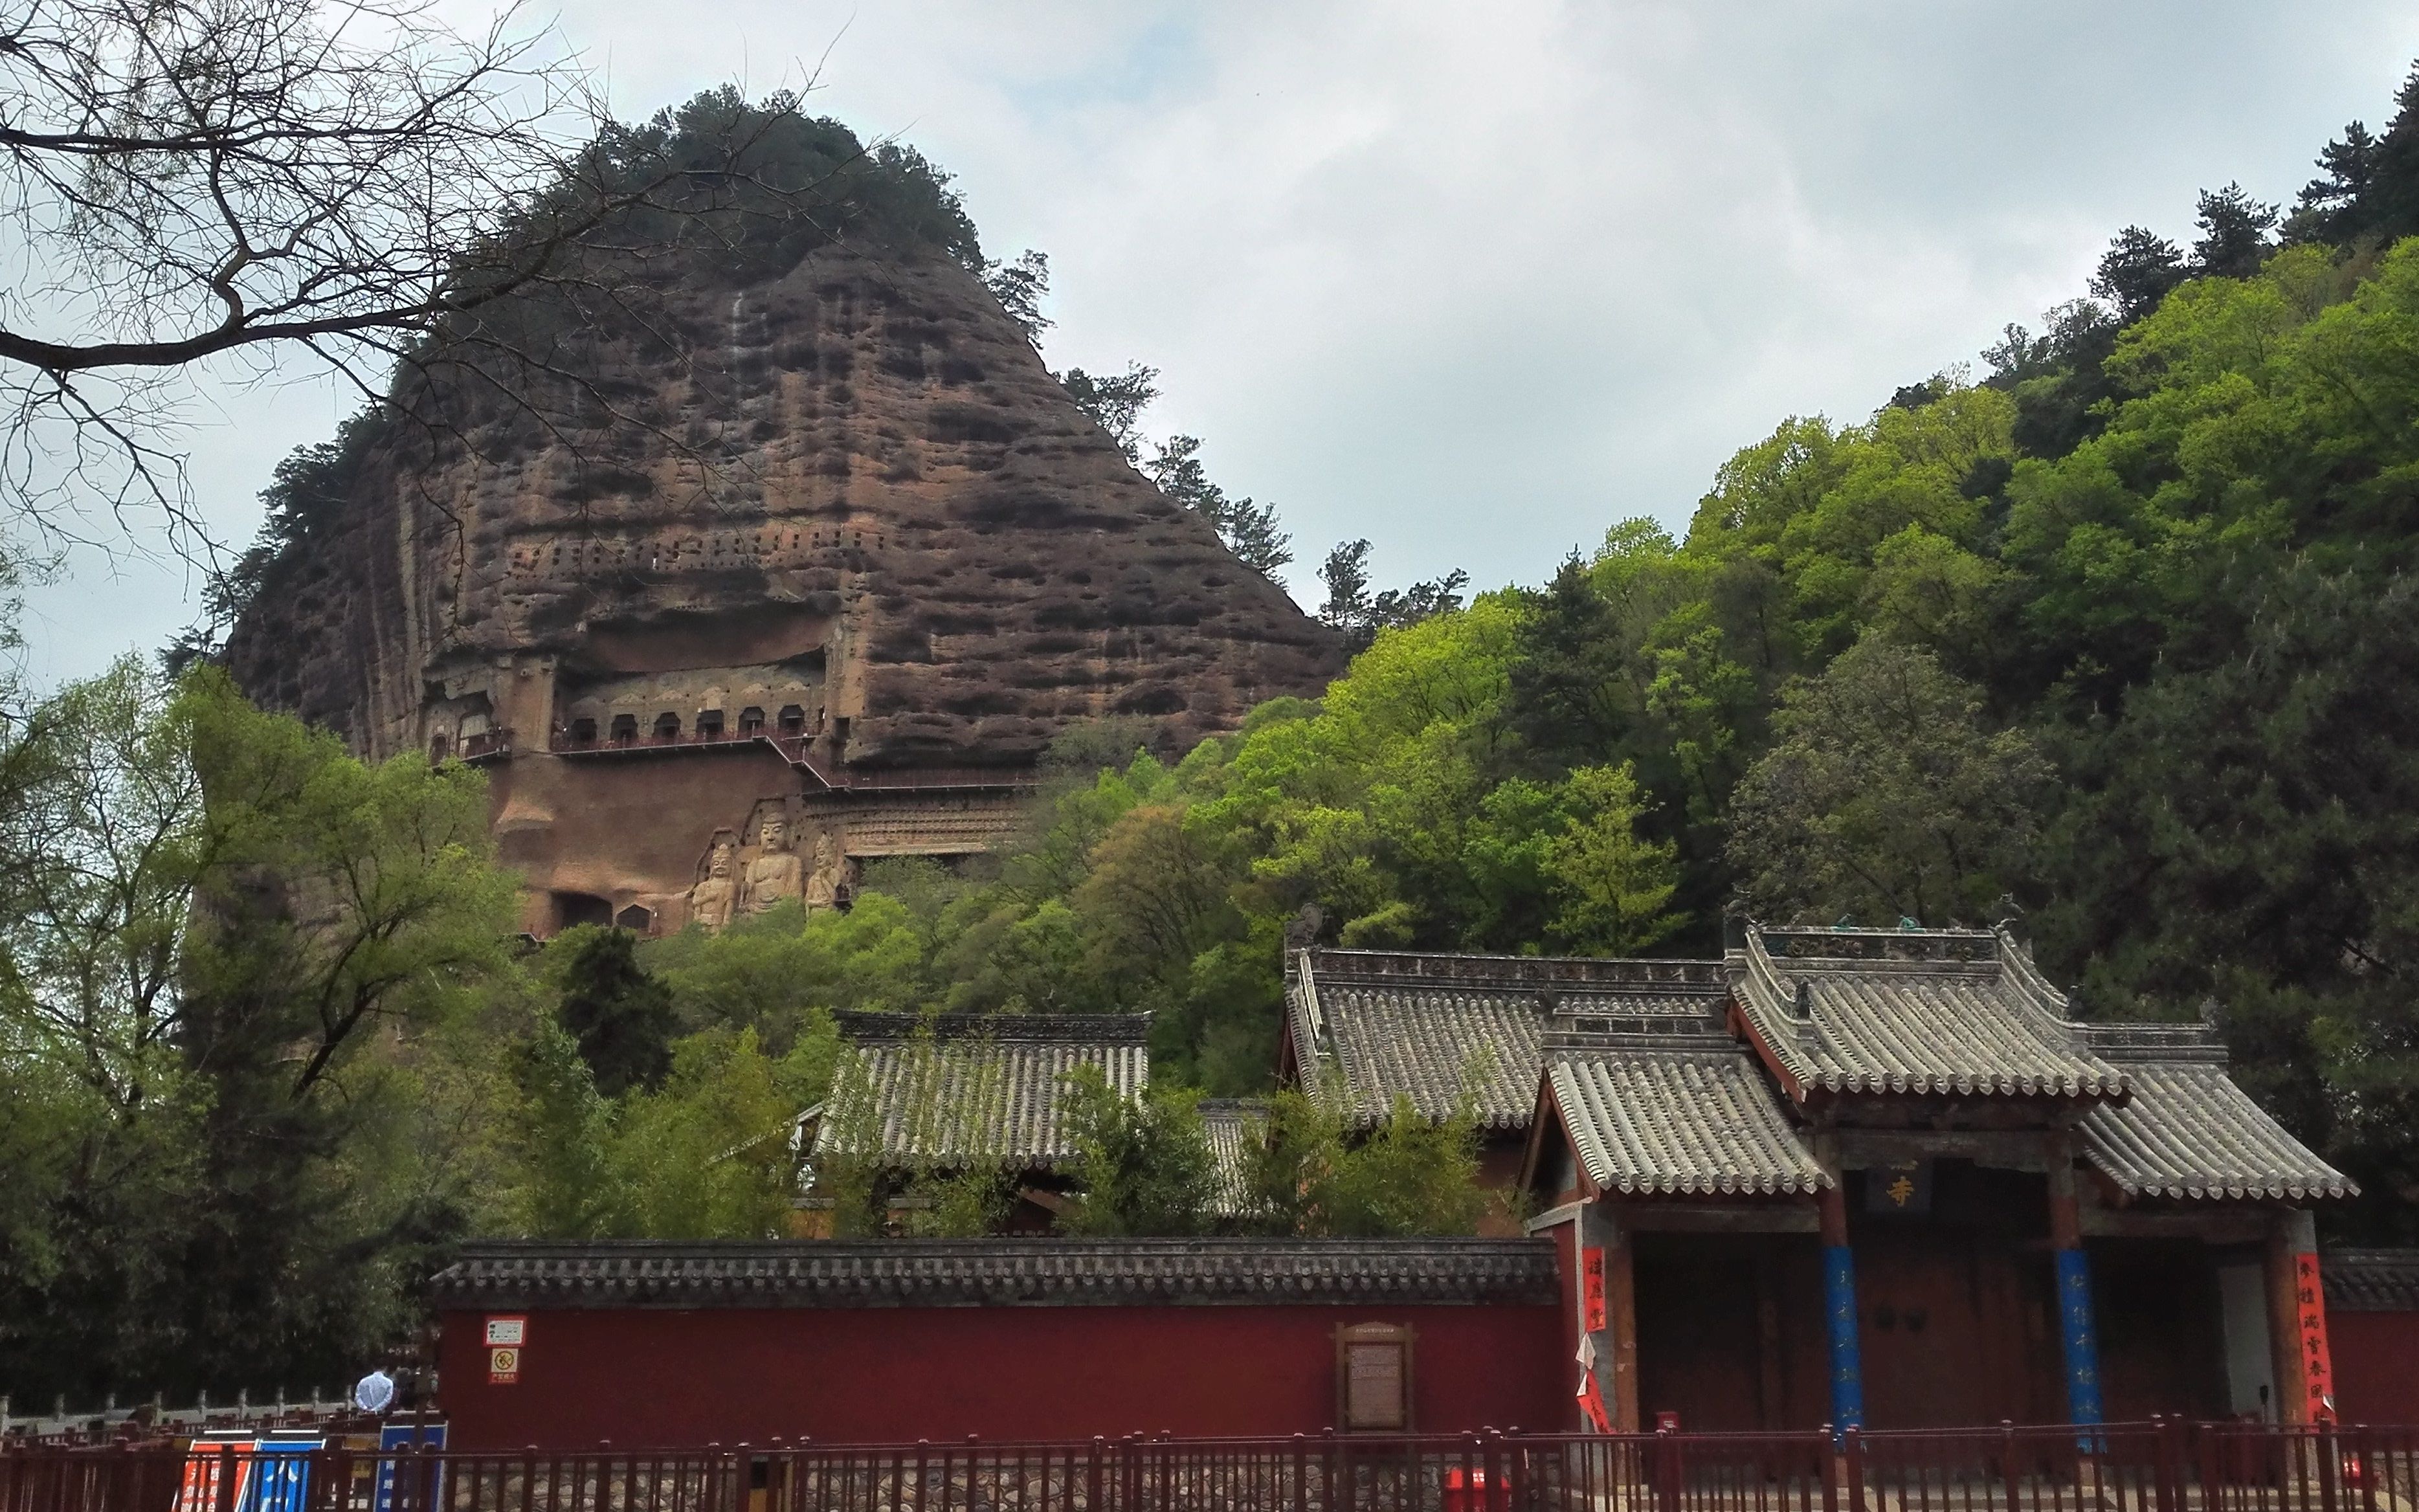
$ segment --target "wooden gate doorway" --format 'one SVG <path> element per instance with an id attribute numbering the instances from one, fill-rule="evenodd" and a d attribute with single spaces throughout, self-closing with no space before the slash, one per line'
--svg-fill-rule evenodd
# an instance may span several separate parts
<path id="1" fill-rule="evenodd" d="M 1928 1200 L 1918 1213 L 1875 1213 L 1863 1190 L 1877 1175 L 1852 1171 L 1847 1185 L 1856 1266 L 1866 1425 L 1876 1429 L 1969 1427 L 1981 1424 L 2063 1422 L 2066 1416 L 2046 1241 L 2046 1178 L 1942 1161 L 1927 1176 Z"/>

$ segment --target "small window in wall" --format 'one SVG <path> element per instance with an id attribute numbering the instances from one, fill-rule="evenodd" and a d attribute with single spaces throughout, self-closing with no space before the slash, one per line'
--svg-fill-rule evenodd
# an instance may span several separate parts
<path id="1" fill-rule="evenodd" d="M 749 706 L 742 710 L 738 717 L 737 733 L 744 738 L 752 738 L 762 734 L 766 721 L 764 713 L 761 707 Z"/>
<path id="2" fill-rule="evenodd" d="M 1404 1325 L 1373 1323 L 1342 1327 L 1337 1330 L 1337 1418 L 1340 1430 L 1348 1432 L 1412 1432 L 1412 1329 Z"/>
<path id="3" fill-rule="evenodd" d="M 704 740 L 719 739 L 722 735 L 724 728 L 723 711 L 719 709 L 701 710 L 697 717 L 696 732 L 699 738 Z"/>
<path id="4" fill-rule="evenodd" d="M 658 740 L 676 740 L 681 732 L 681 720 L 675 713 L 665 712 L 657 716 L 654 725 L 654 736 Z"/>
<path id="5" fill-rule="evenodd" d="M 643 906 L 633 904 L 623 909 L 615 918 L 614 921 L 617 927 L 640 934 L 646 934 L 653 929 L 654 914 Z"/>
<path id="6" fill-rule="evenodd" d="M 442 764 L 451 754 L 451 741 L 448 735 L 440 732 L 432 735 L 430 742 L 430 760 L 432 764 Z"/>
<path id="7" fill-rule="evenodd" d="M 624 714 L 612 717 L 609 729 L 612 742 L 618 745 L 633 744 L 637 737 L 638 728 L 635 715 Z"/>
<path id="8" fill-rule="evenodd" d="M 801 705 L 792 704 L 781 707 L 778 714 L 778 731 L 784 736 L 801 734 L 805 726 L 805 713 Z"/>

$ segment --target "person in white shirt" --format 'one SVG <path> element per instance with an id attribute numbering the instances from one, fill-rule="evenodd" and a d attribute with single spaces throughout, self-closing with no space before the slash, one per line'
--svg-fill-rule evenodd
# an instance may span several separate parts
<path id="1" fill-rule="evenodd" d="M 394 1401 L 395 1386 L 384 1365 L 376 1366 L 357 1383 L 354 1393 L 355 1405 L 365 1413 L 383 1413 Z"/>

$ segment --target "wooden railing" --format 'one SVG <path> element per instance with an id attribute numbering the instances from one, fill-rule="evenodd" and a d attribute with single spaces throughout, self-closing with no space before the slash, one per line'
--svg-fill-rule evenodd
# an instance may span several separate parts
<path id="1" fill-rule="evenodd" d="M 0 1512 L 2411 1512 L 2419 1505 L 2419 1430 L 2149 1422 L 2095 1427 L 2006 1427 L 1956 1431 L 1759 1434 L 1339 1436 L 1251 1439 L 1133 1438 L 1059 1443 L 827 1445 L 806 1440 L 699 1448 L 453 1453 L 281 1444 L 0 1448 Z"/>

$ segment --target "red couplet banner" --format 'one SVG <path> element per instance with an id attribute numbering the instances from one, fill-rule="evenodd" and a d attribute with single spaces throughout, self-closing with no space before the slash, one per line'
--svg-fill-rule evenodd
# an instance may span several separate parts
<path id="1" fill-rule="evenodd" d="M 1601 1246 L 1588 1246 L 1582 1250 L 1582 1280 L 1583 1329 L 1590 1333 L 1601 1332 L 1607 1325 L 1605 1251 Z"/>
<path id="2" fill-rule="evenodd" d="M 2299 1347 L 2306 1393 L 2307 1422 L 2334 1421 L 2336 1414 L 2319 1256 L 2311 1253 L 2295 1256 L 2294 1295 L 2298 1318 Z"/>

